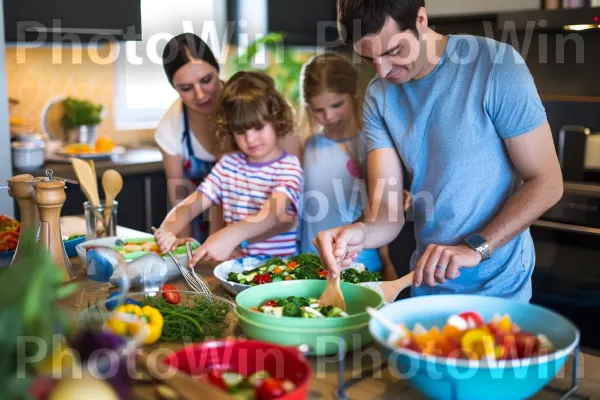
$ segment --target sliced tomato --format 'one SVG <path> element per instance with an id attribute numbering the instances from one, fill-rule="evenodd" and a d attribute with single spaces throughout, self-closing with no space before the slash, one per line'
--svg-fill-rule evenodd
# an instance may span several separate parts
<path id="1" fill-rule="evenodd" d="M 173 304 L 179 304 L 180 300 L 180 295 L 176 287 L 170 284 L 165 284 L 162 289 L 163 293 L 163 297 L 168 303 Z"/>
<path id="2" fill-rule="evenodd" d="M 258 400 L 263 400 L 274 399 L 282 396 L 286 394 L 282 381 L 278 379 L 269 377 L 264 379 L 261 383 L 256 389 L 256 393 Z"/>
<path id="3" fill-rule="evenodd" d="M 459 314 L 459 317 L 463 318 L 468 324 L 470 329 L 471 328 L 477 328 L 481 327 L 485 325 L 485 322 L 480 314 L 476 312 L 472 311 L 468 312 L 464 312 Z"/>
<path id="4" fill-rule="evenodd" d="M 529 333 L 523 332 L 519 332 L 514 335 L 515 341 L 515 345 L 517 353 L 520 358 L 528 358 L 533 356 L 539 351 L 540 343 L 536 336 Z"/>
<path id="5" fill-rule="evenodd" d="M 328 276 L 328 272 L 327 270 L 323 270 L 319 272 L 319 277 L 326 277 Z"/>

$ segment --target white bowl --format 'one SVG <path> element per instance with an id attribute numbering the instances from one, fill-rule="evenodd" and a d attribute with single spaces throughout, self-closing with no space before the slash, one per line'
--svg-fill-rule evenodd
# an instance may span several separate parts
<path id="1" fill-rule="evenodd" d="M 16 141 L 11 144 L 12 152 L 13 164 L 16 169 L 23 171 L 35 171 L 44 165 L 45 157 L 45 145 L 38 142 L 24 142 Z"/>

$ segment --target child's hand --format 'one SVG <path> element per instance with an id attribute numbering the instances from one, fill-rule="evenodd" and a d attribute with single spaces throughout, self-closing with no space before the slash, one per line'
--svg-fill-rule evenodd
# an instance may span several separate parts
<path id="1" fill-rule="evenodd" d="M 155 231 L 154 235 L 157 244 L 160 248 L 163 254 L 176 249 L 178 245 L 178 240 L 176 236 L 172 233 L 161 228 L 160 228 Z"/>
<path id="2" fill-rule="evenodd" d="M 208 237 L 208 239 L 196 250 L 190 263 L 190 266 L 193 266 L 200 261 L 224 261 L 228 259 L 234 251 L 238 244 L 234 243 L 230 238 L 229 241 L 223 232 L 227 232 L 227 230 L 223 229 Z"/>

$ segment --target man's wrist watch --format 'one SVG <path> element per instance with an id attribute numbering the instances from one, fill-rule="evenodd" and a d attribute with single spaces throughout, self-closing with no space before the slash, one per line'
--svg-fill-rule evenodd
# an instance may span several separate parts
<path id="1" fill-rule="evenodd" d="M 484 237 L 477 233 L 473 233 L 465 239 L 465 243 L 472 249 L 478 252 L 482 257 L 481 263 L 482 262 L 487 260 L 491 258 L 490 257 L 488 242 Z"/>

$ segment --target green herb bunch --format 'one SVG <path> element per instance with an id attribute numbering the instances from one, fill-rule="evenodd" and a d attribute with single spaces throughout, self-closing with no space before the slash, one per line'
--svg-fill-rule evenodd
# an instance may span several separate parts
<path id="1" fill-rule="evenodd" d="M 0 399 L 24 399 L 29 398 L 28 392 L 29 384 L 33 371 L 31 365 L 25 364 L 25 357 L 31 357 L 44 350 L 52 351 L 53 335 L 67 332 L 70 322 L 67 313 L 59 308 L 57 301 L 72 294 L 77 290 L 75 284 L 63 284 L 63 272 L 54 265 L 48 252 L 44 247 L 36 242 L 36 233 L 34 229 L 21 232 L 19 243 L 21 257 L 16 265 L 0 273 Z M 31 340 L 24 340 L 26 337 L 39 339 L 41 343 L 35 343 Z M 44 341 L 46 346 L 41 345 Z"/>
<path id="2" fill-rule="evenodd" d="M 82 100 L 69 97 L 70 98 L 65 99 L 63 103 L 65 111 L 63 118 L 63 123 L 66 129 L 73 129 L 82 126 L 97 126 L 101 121 L 101 114 L 103 110 L 103 105 L 99 104 L 95 104 L 87 100 Z"/>

